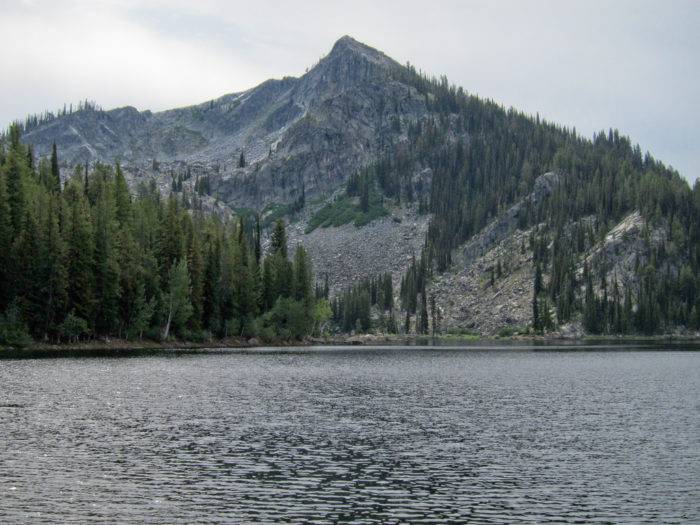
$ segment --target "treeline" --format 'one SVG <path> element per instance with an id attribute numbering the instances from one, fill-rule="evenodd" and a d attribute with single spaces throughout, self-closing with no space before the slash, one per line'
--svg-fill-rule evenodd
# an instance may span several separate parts
<path id="1" fill-rule="evenodd" d="M 14 125 L 18 127 L 21 134 L 29 132 L 40 126 L 48 123 L 58 118 L 75 113 L 86 111 L 102 111 L 101 107 L 93 101 L 85 100 L 79 102 L 74 109 L 73 104 L 65 105 L 55 113 L 47 111 L 41 114 L 36 114 L 28 115 L 24 121 L 16 121 Z"/>
<path id="2" fill-rule="evenodd" d="M 523 230 L 541 225 L 538 235 L 554 244 L 536 261 L 542 276 L 542 289 L 533 281 L 536 330 L 546 330 L 579 317 L 591 333 L 659 333 L 680 325 L 698 329 L 697 313 L 700 308 L 700 187 L 697 182 L 692 190 L 684 179 L 615 130 L 596 134 L 592 140 L 581 137 L 574 129 L 562 127 L 470 95 L 448 83 L 446 78 L 430 79 L 419 74 L 410 66 L 395 69 L 394 75 L 423 94 L 431 117 L 403 124 L 408 140 L 390 148 L 381 159 L 368 168 L 385 194 L 398 200 L 419 201 L 419 209 L 433 214 L 420 263 L 411 266 L 402 286 L 402 308 L 414 314 L 424 281 L 433 269 L 443 271 L 451 265 L 453 250 L 483 228 L 491 219 L 533 191 L 536 177 L 550 170 L 560 175 L 552 193 L 526 204 L 518 218 Z M 602 239 L 614 225 L 637 209 L 648 227 L 644 237 L 645 247 L 628 282 L 618 282 L 616 275 L 609 275 L 605 260 L 581 274 L 581 255 Z M 426 168 L 432 170 L 432 183 L 428 188 L 413 176 Z M 652 239 L 655 230 L 663 233 L 663 239 Z"/>
<path id="3" fill-rule="evenodd" d="M 354 331 L 358 333 L 367 332 L 374 328 L 390 333 L 397 333 L 398 329 L 394 311 L 394 296 L 392 278 L 390 272 L 376 276 L 365 278 L 349 287 L 331 301 L 332 319 L 341 331 L 346 332 Z M 378 325 L 372 321 L 372 311 L 374 307 L 379 314 Z"/>
<path id="4" fill-rule="evenodd" d="M 20 143 L 20 128 L 12 125 L 0 153 L 0 344 L 25 343 L 28 335 L 39 341 L 70 341 L 92 337 L 167 338 L 173 335 L 186 339 L 235 336 L 290 339 L 303 337 L 318 328 L 331 313 L 324 299 L 316 300 L 310 258 L 301 246 L 289 257 L 284 222 L 275 224 L 267 257 L 262 252 L 260 223 L 248 225 L 186 210 L 173 195 L 164 199 L 153 185 L 141 184 L 135 197 L 130 194 L 120 166 L 97 165 L 89 172 L 81 166 L 63 187 L 59 175 L 58 154 L 54 146 L 51 158 L 35 162 L 30 148 Z"/>
<path id="5" fill-rule="evenodd" d="M 667 241 L 653 242 L 648 228 L 642 234 L 643 252 L 635 256 L 631 275 L 611 268 L 611 262 L 602 257 L 598 260 L 583 261 L 582 272 L 576 271 L 582 254 L 591 249 L 599 240 L 594 225 L 588 224 L 572 223 L 567 232 L 557 231 L 551 240 L 546 231 L 535 233 L 530 241 L 535 255 L 535 274 L 533 286 L 533 328 L 539 332 L 548 331 L 579 316 L 586 331 L 593 334 L 637 334 L 650 335 L 668 332 L 679 326 L 695 330 L 700 329 L 700 284 L 687 258 L 677 253 L 669 254 L 665 251 L 674 244 Z M 548 272 L 549 278 L 545 283 L 544 272 Z"/>
<path id="6" fill-rule="evenodd" d="M 436 302 L 434 294 L 428 295 L 425 288 L 427 281 L 421 266 L 424 262 L 414 257 L 408 272 L 401 280 L 400 297 L 404 312 L 403 319 L 395 301 L 392 275 L 388 273 L 362 279 L 333 298 L 331 302 L 332 320 L 340 331 L 362 333 L 376 330 L 388 334 L 400 334 L 435 335 L 441 333 L 442 316 Z"/>

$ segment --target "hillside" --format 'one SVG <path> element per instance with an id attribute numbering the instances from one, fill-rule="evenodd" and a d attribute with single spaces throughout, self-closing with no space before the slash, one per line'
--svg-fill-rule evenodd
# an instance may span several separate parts
<path id="1" fill-rule="evenodd" d="M 164 194 L 173 191 L 188 208 L 244 217 L 249 230 L 258 215 L 264 228 L 282 216 L 289 224 L 290 242 L 305 245 L 321 283 L 326 277 L 338 327 L 411 332 L 472 332 L 487 335 L 518 332 L 605 333 L 656 333 L 700 330 L 700 192 L 614 129 L 587 140 L 571 128 L 554 125 L 468 94 L 442 79 L 430 79 L 351 38 L 343 36 L 322 60 L 301 77 L 267 81 L 252 89 L 193 106 L 156 113 L 127 108 L 104 111 L 90 105 L 73 112 L 28 119 L 22 128 L 22 140 L 32 146 L 35 156 L 47 158 L 56 142 L 62 180 L 102 163 L 119 162 L 134 192 L 151 185 Z M 384 291 L 381 275 L 390 272 L 394 291 Z"/>

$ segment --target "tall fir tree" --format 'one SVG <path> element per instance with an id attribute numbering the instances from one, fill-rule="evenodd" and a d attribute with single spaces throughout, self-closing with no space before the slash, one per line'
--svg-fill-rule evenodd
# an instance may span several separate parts
<path id="1" fill-rule="evenodd" d="M 58 159 L 57 148 L 54 140 L 52 147 L 51 158 L 51 189 L 57 193 L 61 191 L 61 185 L 60 172 Z"/>

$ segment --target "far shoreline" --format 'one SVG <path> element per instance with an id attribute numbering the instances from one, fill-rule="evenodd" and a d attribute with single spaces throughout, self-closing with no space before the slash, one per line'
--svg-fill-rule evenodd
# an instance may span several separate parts
<path id="1" fill-rule="evenodd" d="M 700 348 L 700 337 L 696 334 L 687 335 L 623 336 L 594 336 L 572 337 L 523 335 L 503 337 L 495 336 L 472 336 L 450 335 L 432 336 L 372 334 L 341 335 L 293 340 L 262 341 L 255 338 L 248 339 L 240 337 L 202 341 L 190 341 L 176 340 L 160 341 L 146 340 L 132 341 L 120 339 L 94 340 L 75 343 L 50 344 L 44 343 L 35 343 L 22 348 L 0 347 L 0 359 L 21 359 L 75 357 L 124 357 L 154 354 L 178 355 L 230 349 L 235 350 L 301 348 L 309 348 L 323 346 L 351 347 L 374 346 L 403 346 L 447 348 L 466 347 L 493 347 L 495 351 L 499 346 L 555 348 L 588 349 L 592 347 L 618 346 L 622 347 L 636 344 L 656 346 L 664 343 L 681 346 L 685 343 Z"/>

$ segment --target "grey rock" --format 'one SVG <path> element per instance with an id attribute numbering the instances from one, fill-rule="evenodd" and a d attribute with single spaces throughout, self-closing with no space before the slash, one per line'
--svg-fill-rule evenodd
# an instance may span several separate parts
<path id="1" fill-rule="evenodd" d="M 302 190 L 310 197 L 332 193 L 355 171 L 375 158 L 384 145 L 402 140 L 406 122 L 426 117 L 425 99 L 413 88 L 398 80 L 399 64 L 380 52 L 346 36 L 339 40 L 328 55 L 301 77 L 267 81 L 247 91 L 229 94 L 197 105 L 154 113 L 127 107 L 110 110 L 88 109 L 62 116 L 26 130 L 23 140 L 33 145 L 38 156 L 49 155 L 54 140 L 58 146 L 64 179 L 72 166 L 87 162 L 122 163 L 124 169 L 139 178 L 150 176 L 167 186 L 171 173 L 181 173 L 189 167 L 211 177 L 212 191 L 225 203 L 239 207 L 259 208 L 270 203 L 296 199 Z M 243 151 L 248 166 L 239 169 L 238 160 Z M 392 123 L 396 120 L 404 124 L 397 129 Z M 152 170 L 154 159 L 160 166 Z"/>

